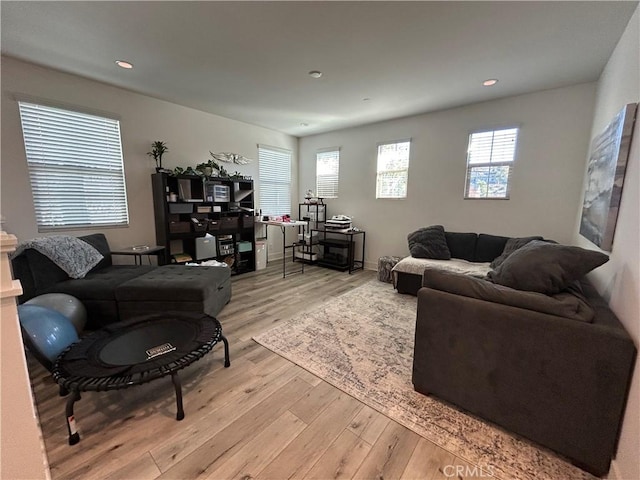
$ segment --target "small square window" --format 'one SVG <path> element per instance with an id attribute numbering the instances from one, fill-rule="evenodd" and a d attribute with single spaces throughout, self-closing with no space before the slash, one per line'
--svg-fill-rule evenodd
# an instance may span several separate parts
<path id="1" fill-rule="evenodd" d="M 408 173 L 410 153 L 410 140 L 402 140 L 378 145 L 377 170 L 376 198 L 407 198 L 407 193 Z"/>
<path id="2" fill-rule="evenodd" d="M 513 169 L 518 131 L 517 127 L 501 130 L 477 132 L 470 134 L 468 152 L 465 191 L 465 199 L 509 199 L 510 181 Z"/>
<path id="3" fill-rule="evenodd" d="M 316 195 L 321 198 L 338 198 L 339 174 L 339 170 L 340 148 L 332 148 L 317 152 L 316 159 Z"/>

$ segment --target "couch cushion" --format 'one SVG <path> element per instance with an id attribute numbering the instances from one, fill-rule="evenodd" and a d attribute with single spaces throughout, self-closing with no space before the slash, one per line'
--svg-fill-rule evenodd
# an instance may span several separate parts
<path id="1" fill-rule="evenodd" d="M 103 258 L 96 266 L 91 269 L 91 271 L 95 271 L 112 265 L 112 260 L 110 248 L 108 244 L 107 240 L 104 234 L 100 233 L 95 233 L 97 234 L 93 234 L 80 237 L 79 238 L 87 243 L 92 246 L 102 254 Z"/>
<path id="2" fill-rule="evenodd" d="M 392 270 L 394 272 L 399 272 L 423 276 L 422 275 L 426 268 L 431 268 L 473 276 L 480 278 L 484 278 L 490 270 L 489 263 L 483 263 L 471 262 L 461 259 L 442 260 L 432 259 L 420 259 L 412 257 L 405 257 L 396 264 Z"/>
<path id="3" fill-rule="evenodd" d="M 447 260 L 451 258 L 451 254 L 447 245 L 444 229 L 442 225 L 434 225 L 428 227 L 422 228 L 408 235 L 408 244 L 411 255 L 416 258 L 425 258 Z"/>
<path id="4" fill-rule="evenodd" d="M 565 292 L 550 296 L 541 293 L 520 291 L 505 286 L 494 284 L 488 281 L 456 273 L 443 271 L 431 268 L 426 268 L 423 275 L 423 286 L 434 289 L 458 295 L 549 314 L 586 322 L 591 322 L 594 317 L 594 311 L 582 297 Z"/>
<path id="5" fill-rule="evenodd" d="M 472 261 L 479 262 L 491 262 L 502 253 L 509 238 L 509 237 L 498 236 L 480 233 L 478 236 L 474 257 Z"/>
<path id="6" fill-rule="evenodd" d="M 537 236 L 529 236 L 531 237 L 511 238 L 508 239 L 501 254 L 497 257 L 491 262 L 491 267 L 496 268 L 502 264 L 506 258 L 510 255 L 515 251 L 525 245 L 531 241 L 536 240 L 543 240 L 543 237 Z"/>
<path id="7" fill-rule="evenodd" d="M 473 262 L 475 253 L 477 238 L 478 237 L 476 233 L 445 232 L 445 237 L 452 258 L 462 259 Z"/>
<path id="8" fill-rule="evenodd" d="M 68 279 L 64 281 L 60 281 L 39 292 L 39 294 L 48 293 L 65 293 L 73 296 L 82 301 L 87 300 L 116 300 L 115 290 L 121 285 L 137 277 L 141 276 L 158 268 L 154 266 L 114 265 L 91 273 L 82 279 Z"/>
<path id="9" fill-rule="evenodd" d="M 603 253 L 574 246 L 568 246 L 534 240 L 512 253 L 499 267 L 489 272 L 488 277 L 492 282 L 518 289 L 549 294 L 558 293 L 593 269 L 607 262 L 609 257 Z"/>

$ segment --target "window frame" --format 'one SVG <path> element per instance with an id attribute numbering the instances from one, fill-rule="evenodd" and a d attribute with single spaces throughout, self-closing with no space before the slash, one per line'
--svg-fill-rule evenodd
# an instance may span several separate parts
<path id="1" fill-rule="evenodd" d="M 376 143 L 376 199 L 383 199 L 400 200 L 408 198 L 408 184 L 410 163 L 412 139 L 410 138 L 404 138 L 395 140 Z M 380 147 L 387 145 L 394 145 L 401 144 L 404 143 L 409 143 L 409 150 L 406 167 L 398 170 L 380 170 Z M 404 196 L 381 196 L 380 186 L 381 178 L 380 179 L 381 173 L 385 174 L 394 173 L 404 173 Z"/>
<path id="2" fill-rule="evenodd" d="M 331 147 L 317 150 L 316 155 L 316 194 L 318 197 L 330 199 L 337 199 L 339 192 L 339 183 L 340 161 L 340 155 L 341 147 Z M 335 155 L 337 162 L 335 174 L 321 175 L 318 172 L 318 165 L 321 155 L 334 152 L 338 153 Z M 332 194 L 321 194 L 320 178 L 335 178 L 335 182 L 322 186 L 325 190 L 333 189 Z"/>
<path id="3" fill-rule="evenodd" d="M 521 125 L 513 125 L 479 129 L 469 132 L 468 137 L 464 192 L 463 200 L 509 200 L 511 195 L 512 177 L 517 157 Z M 492 161 L 492 152 L 488 162 L 470 164 L 470 152 L 473 135 L 491 132 L 493 133 L 492 143 L 491 148 L 493 148 L 495 133 L 510 130 L 516 130 L 514 141 L 513 154 L 511 161 Z M 507 175 L 507 182 L 505 192 L 505 196 L 486 196 L 478 197 L 469 195 L 471 177 L 470 172 L 476 168 L 501 167 L 509 167 L 509 171 Z"/>
<path id="4" fill-rule="evenodd" d="M 275 216 L 292 214 L 292 175 L 293 151 L 285 148 L 261 144 L 258 144 L 258 168 L 260 180 L 259 191 L 259 207 L 263 215 L 271 215 Z M 277 180 L 266 178 L 265 171 L 263 172 L 264 160 L 261 156 L 261 150 L 275 154 L 283 154 L 287 155 L 288 166 L 287 171 L 288 178 L 284 180 L 277 179 Z M 286 185 L 286 201 L 288 206 L 287 211 L 281 212 L 270 212 L 265 210 L 265 206 L 263 203 L 267 197 L 263 193 L 269 185 L 276 186 L 276 196 L 277 194 L 277 186 L 281 186 Z M 277 202 L 276 205 L 282 205 L 282 202 Z"/>
<path id="5" fill-rule="evenodd" d="M 38 232 L 127 227 L 130 221 L 128 203 L 120 118 L 112 114 L 25 96 L 15 96 L 21 123 L 21 130 Z M 110 188 L 109 201 L 105 203 L 105 188 Z"/>

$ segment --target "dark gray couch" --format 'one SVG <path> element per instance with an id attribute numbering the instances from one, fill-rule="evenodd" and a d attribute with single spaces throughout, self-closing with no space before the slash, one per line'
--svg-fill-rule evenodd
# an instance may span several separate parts
<path id="1" fill-rule="evenodd" d="M 594 288 L 585 279 L 581 281 L 583 298 L 573 299 L 565 292 L 559 294 L 561 298 L 546 298 L 543 294 L 510 289 L 487 281 L 453 273 L 426 269 L 418 295 L 413 374 L 413 383 L 416 391 L 438 397 L 568 457 L 573 463 L 598 476 L 606 474 L 616 448 L 636 355 L 636 347 L 625 329 Z"/>
<path id="2" fill-rule="evenodd" d="M 113 265 L 109 246 L 104 234 L 92 234 L 80 238 L 98 250 L 105 257 L 82 279 L 72 279 L 50 259 L 33 249 L 27 249 L 12 260 L 13 276 L 21 281 L 23 292 L 18 301 L 22 303 L 36 296 L 48 293 L 66 293 L 79 299 L 86 307 L 88 316 L 87 329 L 95 329 L 114 322 L 128 319 L 141 314 L 171 311 L 172 310 L 201 312 L 215 317 L 231 298 L 230 269 L 220 267 L 189 267 L 172 265 L 160 266 Z"/>

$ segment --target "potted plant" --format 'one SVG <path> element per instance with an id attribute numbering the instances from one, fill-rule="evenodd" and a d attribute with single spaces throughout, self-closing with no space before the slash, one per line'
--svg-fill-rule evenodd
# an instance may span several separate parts
<path id="1" fill-rule="evenodd" d="M 165 142 L 161 141 L 156 141 L 152 143 L 152 150 L 146 154 L 154 158 L 156 165 L 156 171 L 159 172 L 163 171 L 162 164 L 162 157 L 164 153 L 168 152 L 168 148 Z"/>

